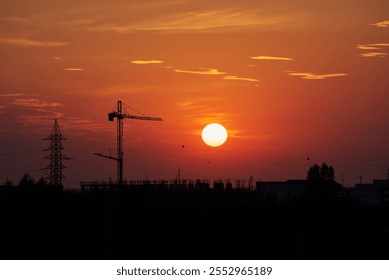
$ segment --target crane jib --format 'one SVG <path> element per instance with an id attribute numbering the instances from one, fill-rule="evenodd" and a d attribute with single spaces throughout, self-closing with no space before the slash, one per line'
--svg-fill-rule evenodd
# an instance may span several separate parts
<path id="1" fill-rule="evenodd" d="M 131 119 L 144 120 L 159 121 L 163 121 L 162 118 L 154 117 L 143 116 L 139 116 L 124 114 L 119 114 L 116 112 L 111 112 L 113 113 L 108 113 L 108 120 L 113 122 L 115 117 L 119 119 L 129 118 Z"/>

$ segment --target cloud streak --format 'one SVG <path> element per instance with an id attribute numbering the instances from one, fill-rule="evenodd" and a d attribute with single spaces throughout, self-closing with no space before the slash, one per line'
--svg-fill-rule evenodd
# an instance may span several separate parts
<path id="1" fill-rule="evenodd" d="M 389 20 L 386 20 L 384 21 L 372 24 L 373 25 L 380 28 L 385 28 L 389 27 Z"/>
<path id="2" fill-rule="evenodd" d="M 382 49 L 382 47 L 389 47 L 389 43 L 373 43 L 371 44 L 361 44 L 357 45 L 358 50 L 359 49 L 366 50 L 373 50 Z"/>
<path id="3" fill-rule="evenodd" d="M 21 125 L 24 129 L 28 129 L 34 132 L 35 133 L 41 133 L 45 131 L 46 131 L 47 134 L 47 124 L 50 120 L 50 122 L 54 119 L 58 119 L 63 118 L 64 114 L 60 112 L 40 111 L 40 113 L 44 113 L 39 115 L 35 114 L 24 114 L 19 116 L 18 118 Z"/>
<path id="4" fill-rule="evenodd" d="M 357 45 L 357 48 L 363 50 L 381 50 L 385 48 L 385 47 L 389 47 L 389 43 L 374 43 L 370 44 L 361 44 Z M 388 53 L 377 51 L 376 52 L 372 52 L 364 53 L 360 54 L 360 56 L 365 57 L 386 57 Z"/>
<path id="5" fill-rule="evenodd" d="M 6 94 L 0 94 L 0 97 L 10 97 L 23 96 L 26 94 L 22 93 L 8 93 Z"/>
<path id="6" fill-rule="evenodd" d="M 259 27 L 282 28 L 282 29 L 294 27 L 297 25 L 301 25 L 312 15 L 298 11 L 290 11 L 283 13 L 272 11 L 266 11 L 257 9 L 241 10 L 229 8 L 207 9 L 195 11 L 186 11 L 173 13 L 169 10 L 166 14 L 159 17 L 150 17 L 140 20 L 132 22 L 114 23 L 102 23 L 87 27 L 88 30 L 97 32 L 112 31 L 120 33 L 127 33 L 141 31 L 181 32 L 212 31 L 225 32 L 246 29 L 255 29 Z"/>
<path id="7" fill-rule="evenodd" d="M 78 117 L 63 117 L 61 120 L 61 124 L 68 130 L 73 132 L 71 133 L 80 134 L 85 134 L 89 133 L 107 131 L 111 131 L 111 129 L 109 126 L 87 119 L 82 119 Z"/>
<path id="8" fill-rule="evenodd" d="M 69 45 L 69 42 L 49 41 L 42 41 L 16 37 L 0 37 L 0 44 L 4 44 L 9 45 L 24 47 L 59 47 Z"/>
<path id="9" fill-rule="evenodd" d="M 223 97 L 200 96 L 202 97 L 195 97 L 188 99 L 182 101 L 176 104 L 177 109 L 181 112 L 182 118 L 191 123 L 195 123 L 196 125 L 201 126 L 207 123 L 217 122 L 228 123 L 232 119 L 243 114 L 241 113 L 227 113 L 223 107 L 222 103 Z M 198 133 L 194 131 L 193 133 Z"/>
<path id="10" fill-rule="evenodd" d="M 378 47 L 374 46 L 373 46 L 370 44 L 365 45 L 359 44 L 361 45 L 357 45 L 357 48 L 363 50 L 375 50 L 379 49 Z"/>
<path id="11" fill-rule="evenodd" d="M 242 81 L 257 82 L 260 80 L 252 78 L 247 78 L 235 76 L 226 76 L 222 78 L 225 80 L 229 80 Z"/>
<path id="12" fill-rule="evenodd" d="M 370 53 L 366 53 L 360 54 L 360 56 L 365 57 L 386 57 L 387 55 L 387 53 L 379 52 L 368 52 Z"/>
<path id="13" fill-rule="evenodd" d="M 62 103 L 54 102 L 43 101 L 43 100 L 32 98 L 17 98 L 19 99 L 15 99 L 11 104 L 14 105 L 28 107 L 36 108 L 55 107 L 62 107 L 63 105 Z"/>
<path id="14" fill-rule="evenodd" d="M 200 70 L 181 69 L 176 69 L 173 71 L 180 73 L 198 74 L 203 75 L 222 75 L 227 73 L 223 72 L 222 72 L 217 69 L 211 68 L 200 68 Z"/>
<path id="15" fill-rule="evenodd" d="M 157 60 L 132 60 L 131 63 L 140 65 L 155 64 L 159 64 L 163 63 L 163 61 Z"/>
<path id="16" fill-rule="evenodd" d="M 289 72 L 288 74 L 292 76 L 298 76 L 302 78 L 302 79 L 315 80 L 321 80 L 332 77 L 337 77 L 346 76 L 349 74 L 342 73 L 324 74 L 317 74 L 306 72 Z"/>
<path id="17" fill-rule="evenodd" d="M 33 129 L 35 133 L 41 129 L 43 130 L 42 123 L 46 123 L 48 120 L 56 118 L 61 118 L 65 115 L 57 110 L 65 105 L 58 102 L 52 102 L 39 99 L 35 98 L 18 98 L 9 104 L 16 106 L 24 107 L 25 109 L 20 110 L 21 113 L 18 117 L 21 124 L 25 129 L 29 128 Z"/>
<path id="18" fill-rule="evenodd" d="M 254 56 L 249 58 L 252 58 L 250 59 L 259 60 L 271 60 L 288 61 L 293 61 L 293 59 L 292 58 L 284 57 L 267 56 Z"/>
<path id="19" fill-rule="evenodd" d="M 65 68 L 64 69 L 64 70 L 69 71 L 83 71 L 85 70 L 81 68 L 67 67 Z"/>

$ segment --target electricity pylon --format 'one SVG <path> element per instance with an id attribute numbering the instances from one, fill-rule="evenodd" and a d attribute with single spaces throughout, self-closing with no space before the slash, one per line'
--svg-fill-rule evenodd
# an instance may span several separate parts
<path id="1" fill-rule="evenodd" d="M 72 159 L 62 154 L 63 147 L 62 144 L 62 140 L 65 140 L 60 131 L 59 124 L 56 118 L 50 135 L 50 136 L 42 140 L 50 140 L 50 147 L 43 151 L 50 151 L 50 154 L 42 158 L 45 159 L 50 159 L 50 164 L 46 168 L 42 168 L 42 170 L 47 169 L 50 173 L 48 177 L 50 185 L 58 187 L 63 187 L 62 183 L 62 179 L 65 178 L 61 170 L 67 167 L 62 163 L 62 160 Z"/>

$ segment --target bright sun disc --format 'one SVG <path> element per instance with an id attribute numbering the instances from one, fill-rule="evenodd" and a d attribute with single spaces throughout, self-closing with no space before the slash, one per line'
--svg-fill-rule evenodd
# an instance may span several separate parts
<path id="1" fill-rule="evenodd" d="M 208 145 L 212 147 L 217 147 L 223 144 L 224 144 L 227 139 L 227 130 L 221 125 L 217 123 L 211 123 L 204 127 L 203 131 L 202 132 L 202 138 L 204 142 Z"/>

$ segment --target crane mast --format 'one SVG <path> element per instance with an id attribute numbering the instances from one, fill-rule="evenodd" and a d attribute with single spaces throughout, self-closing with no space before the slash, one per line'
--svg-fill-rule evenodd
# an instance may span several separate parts
<path id="1" fill-rule="evenodd" d="M 117 155 L 116 157 L 104 155 L 100 153 L 95 153 L 96 155 L 110 159 L 117 160 L 117 181 L 120 188 L 122 186 L 123 178 L 123 124 L 122 120 L 125 118 L 140 120 L 158 121 L 162 121 L 162 119 L 158 117 L 140 116 L 132 115 L 123 113 L 122 105 L 122 101 L 119 100 L 117 104 L 117 111 L 114 111 L 108 114 L 108 120 L 113 122 L 116 117 L 117 119 Z"/>
<path id="2" fill-rule="evenodd" d="M 118 109 L 117 124 L 117 158 L 118 156 L 117 165 L 117 175 L 119 187 L 122 185 L 123 175 L 123 133 L 122 112 L 122 102 L 118 100 L 117 111 Z"/>

